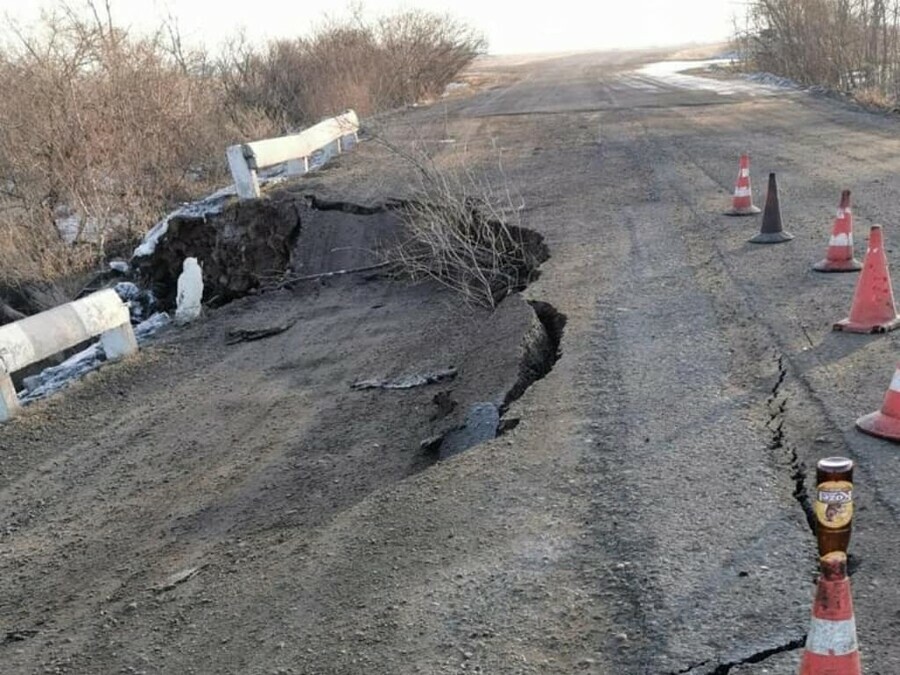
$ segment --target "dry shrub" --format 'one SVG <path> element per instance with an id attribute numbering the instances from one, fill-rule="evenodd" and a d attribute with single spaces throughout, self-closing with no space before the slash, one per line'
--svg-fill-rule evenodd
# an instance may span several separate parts
<path id="1" fill-rule="evenodd" d="M 423 154 L 406 153 L 390 146 L 416 168 L 417 181 L 411 196 L 399 210 L 404 223 L 405 237 L 402 243 L 387 252 L 387 258 L 412 279 L 432 279 L 461 295 L 472 304 L 493 308 L 509 293 L 523 288 L 534 278 L 537 268 L 546 257 L 546 249 L 539 235 L 523 228 L 520 221 L 522 202 L 516 199 L 499 160 L 496 172 L 492 175 L 467 167 L 464 157 L 456 166 L 439 165 Z"/>
<path id="2" fill-rule="evenodd" d="M 253 48 L 241 35 L 231 43 L 220 62 L 220 71 L 234 109 L 255 108 L 263 111 L 286 131 L 317 122 L 322 118 L 352 108 L 363 115 L 411 103 L 440 94 L 449 82 L 485 48 L 484 39 L 469 26 L 448 16 L 417 10 L 397 13 L 368 23 L 358 13 L 347 19 L 327 21 L 308 37 L 271 42 L 261 49 Z"/>
<path id="3" fill-rule="evenodd" d="M 3 184 L 0 194 L 0 228 L 5 236 L 0 251 L 0 284 L 9 287 L 59 280 L 90 270 L 103 255 L 123 250 L 167 209 L 178 201 L 199 197 L 224 180 L 223 141 L 233 126 L 221 109 L 221 86 L 203 52 L 174 51 L 165 32 L 134 38 L 115 26 L 110 15 L 93 6 L 88 18 L 65 6 L 45 16 L 37 30 L 17 33 L 9 48 L 0 53 L 0 166 Z"/>
<path id="4" fill-rule="evenodd" d="M 888 102 L 896 100 L 900 89 L 900 0 L 751 0 L 748 8 L 746 26 L 737 32 L 738 43 L 744 53 L 750 68 L 776 73 L 809 85 L 820 85 L 841 91 L 870 90 L 865 96 L 871 98 L 875 91 L 881 92 Z"/>
<path id="5" fill-rule="evenodd" d="M 881 109 L 888 108 L 893 106 L 893 102 L 884 91 L 876 87 L 864 87 L 853 91 L 853 98 L 859 103 L 864 106 L 872 108 Z"/>

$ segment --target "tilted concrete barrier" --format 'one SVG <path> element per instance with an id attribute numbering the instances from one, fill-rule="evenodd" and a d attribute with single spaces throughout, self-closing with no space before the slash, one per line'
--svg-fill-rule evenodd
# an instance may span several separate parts
<path id="1" fill-rule="evenodd" d="M 342 115 L 322 121 L 298 134 L 231 146 L 227 148 L 226 155 L 235 184 L 236 191 L 240 199 L 258 198 L 260 194 L 257 171 L 286 162 L 288 175 L 299 175 L 309 171 L 309 158 L 316 151 L 336 142 L 338 153 L 342 152 L 344 138 L 350 136 L 356 141 L 359 128 L 359 121 L 355 111 L 349 110 Z"/>
<path id="2" fill-rule="evenodd" d="M 0 327 L 0 423 L 7 421 L 16 414 L 20 407 L 11 376 L 16 371 L 99 335 L 107 360 L 117 360 L 137 351 L 137 344 L 130 320 L 129 310 L 115 291 L 108 289 L 90 295 L 78 300 Z"/>

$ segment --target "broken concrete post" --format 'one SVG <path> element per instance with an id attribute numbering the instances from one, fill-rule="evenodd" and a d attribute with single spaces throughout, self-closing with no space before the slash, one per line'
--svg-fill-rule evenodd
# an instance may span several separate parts
<path id="1" fill-rule="evenodd" d="M 14 385 L 10 376 L 8 373 L 0 371 L 0 423 L 4 423 L 16 415 L 20 407 Z"/>

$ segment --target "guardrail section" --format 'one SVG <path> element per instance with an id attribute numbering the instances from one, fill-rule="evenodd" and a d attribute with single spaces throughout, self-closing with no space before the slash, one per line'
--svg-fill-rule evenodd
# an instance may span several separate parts
<path id="1" fill-rule="evenodd" d="M 286 162 L 288 175 L 300 175 L 309 171 L 309 157 L 317 151 L 333 143 L 337 143 L 337 153 L 342 152 L 344 139 L 351 136 L 356 141 L 359 128 L 359 121 L 355 111 L 349 110 L 342 115 L 325 120 L 305 130 L 299 134 L 235 145 L 227 148 L 226 155 L 239 199 L 259 198 L 260 192 L 257 171 Z"/>
<path id="2" fill-rule="evenodd" d="M 16 415 L 20 407 L 11 376 L 15 372 L 99 335 L 107 360 L 114 361 L 136 352 L 138 347 L 132 327 L 128 308 L 113 290 L 107 289 L 75 301 L 0 327 L 0 424 Z"/>

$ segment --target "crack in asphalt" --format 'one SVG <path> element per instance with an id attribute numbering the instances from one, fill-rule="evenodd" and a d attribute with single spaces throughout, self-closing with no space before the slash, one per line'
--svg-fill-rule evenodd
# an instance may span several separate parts
<path id="1" fill-rule="evenodd" d="M 711 661 L 705 659 L 704 661 L 689 665 L 682 669 L 675 671 L 671 671 L 665 675 L 687 675 L 693 671 L 706 665 Z"/>
<path id="2" fill-rule="evenodd" d="M 777 655 L 794 651 L 805 646 L 807 635 L 805 634 L 800 637 L 778 646 L 756 652 L 740 660 L 727 662 L 716 665 L 713 670 L 704 671 L 709 675 L 727 675 L 736 667 L 747 665 L 757 664 Z M 684 669 L 670 672 L 663 675 L 689 675 L 698 669 L 709 665 L 711 661 L 707 660 L 689 666 Z"/>
<path id="3" fill-rule="evenodd" d="M 787 376 L 787 369 L 784 354 L 777 354 L 778 377 L 766 402 L 769 409 L 769 418 L 766 425 L 771 433 L 771 439 L 769 445 L 770 450 L 784 454 L 789 464 L 794 487 L 792 495 L 803 511 L 809 528 L 814 536 L 816 532 L 816 519 L 806 486 L 808 471 L 806 463 L 801 460 L 796 448 L 786 442 L 784 432 L 785 414 L 790 395 L 782 392 Z"/>
<path id="4" fill-rule="evenodd" d="M 369 205 L 365 205 L 343 200 L 333 200 L 320 197 L 316 194 L 308 193 L 303 196 L 309 207 L 319 211 L 337 211 L 354 215 L 374 215 L 400 209 L 409 204 L 407 200 L 389 198 L 386 202 Z"/>
<path id="5" fill-rule="evenodd" d="M 534 384 L 548 375 L 552 370 L 562 354 L 561 344 L 567 320 L 567 316 L 545 301 L 527 300 L 543 330 L 543 339 L 529 349 L 524 349 L 521 357 L 520 368 L 517 380 L 504 395 L 502 402 L 495 406 L 499 419 L 492 438 L 498 437 L 518 426 L 522 418 L 505 418 L 510 406 L 517 400 Z M 433 463 L 443 458 L 445 442 L 466 429 L 467 424 L 452 427 L 437 435 L 424 440 L 420 444 L 420 450 L 434 458 Z M 473 443 L 457 452 L 473 449 L 488 439 L 477 440 L 473 437 Z"/>

